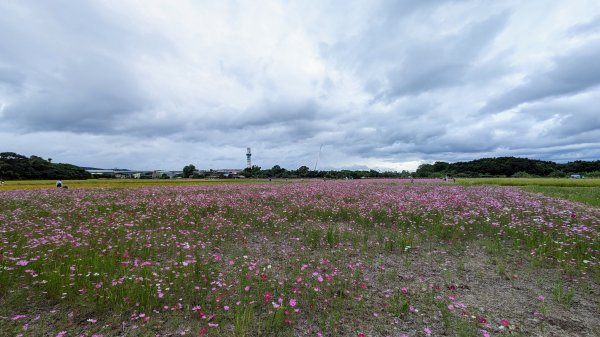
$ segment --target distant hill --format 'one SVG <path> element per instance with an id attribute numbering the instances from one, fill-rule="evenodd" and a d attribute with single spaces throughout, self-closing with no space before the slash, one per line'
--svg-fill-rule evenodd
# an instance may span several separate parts
<path id="1" fill-rule="evenodd" d="M 2 152 L 0 155 L 0 178 L 7 180 L 49 179 L 86 179 L 91 178 L 91 174 L 80 167 L 75 165 L 64 163 L 52 163 L 50 158 L 47 160 L 34 155 L 28 157 L 12 152 Z"/>
<path id="2" fill-rule="evenodd" d="M 510 157 L 496 157 L 494 158 L 483 158 L 471 161 L 450 163 L 438 161 L 433 164 L 424 164 L 420 165 L 416 172 L 416 176 L 421 177 L 439 177 L 444 176 L 467 177 L 497 176 L 516 177 L 536 176 L 543 177 L 564 177 L 571 174 L 586 174 L 589 176 L 600 176 L 600 160 L 596 161 L 577 161 L 565 163 L 557 163 L 550 161 L 535 160 L 526 158 Z"/>

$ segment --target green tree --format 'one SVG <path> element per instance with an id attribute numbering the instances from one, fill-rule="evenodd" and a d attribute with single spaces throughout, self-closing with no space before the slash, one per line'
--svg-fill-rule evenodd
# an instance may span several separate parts
<path id="1" fill-rule="evenodd" d="M 308 175 L 309 169 L 307 166 L 302 166 L 296 170 L 297 174 L 300 177 L 306 177 Z"/>
<path id="2" fill-rule="evenodd" d="M 183 176 L 184 178 L 188 178 L 191 177 L 196 169 L 196 168 L 193 164 L 189 164 L 183 168 Z"/>
<path id="3" fill-rule="evenodd" d="M 429 177 L 432 175 L 434 166 L 431 164 L 420 164 L 416 171 L 416 176 L 419 177 Z"/>
<path id="4" fill-rule="evenodd" d="M 259 166 L 254 165 L 250 168 L 246 168 L 243 170 L 243 174 L 245 177 L 252 178 L 257 178 L 262 177 L 261 171 L 261 167 Z"/>
<path id="5" fill-rule="evenodd" d="M 271 175 L 274 177 L 281 177 L 286 170 L 278 165 L 274 165 L 271 169 Z"/>

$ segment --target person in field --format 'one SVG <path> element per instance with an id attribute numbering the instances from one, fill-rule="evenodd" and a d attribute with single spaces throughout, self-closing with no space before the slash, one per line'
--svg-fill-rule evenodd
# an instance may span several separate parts
<path id="1" fill-rule="evenodd" d="M 57 188 L 61 188 L 63 184 L 62 183 L 61 179 L 58 179 L 56 182 L 56 186 Z"/>

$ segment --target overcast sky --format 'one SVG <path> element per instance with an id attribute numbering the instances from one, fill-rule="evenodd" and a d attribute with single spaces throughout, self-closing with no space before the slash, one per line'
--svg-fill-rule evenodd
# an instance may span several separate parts
<path id="1" fill-rule="evenodd" d="M 421 163 L 441 160 L 451 162 L 506 155 L 558 161 L 600 160 L 600 0 L 438 1 L 434 0 L 360 1 L 155 1 L 151 0 L 127 1 L 18 0 L 0 2 L 0 150 L 51 158 L 55 161 L 105 168 L 156 169 L 180 169 L 190 162 L 199 168 L 245 168 L 246 147 L 252 147 L 253 163 L 267 169 L 276 164 L 292 170 L 304 165 L 314 168 L 322 144 L 318 168 L 414 169 Z"/>

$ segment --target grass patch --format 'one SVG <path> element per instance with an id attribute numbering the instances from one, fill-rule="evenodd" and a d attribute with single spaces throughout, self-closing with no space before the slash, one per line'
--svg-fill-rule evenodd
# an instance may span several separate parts
<path id="1" fill-rule="evenodd" d="M 520 187 L 524 190 L 533 193 L 541 193 L 548 196 L 563 199 L 580 202 L 594 206 L 600 207 L 600 188 L 596 187 L 568 187 L 546 186 L 539 186 L 532 185 Z"/>
<path id="2" fill-rule="evenodd" d="M 558 178 L 460 178 L 456 180 L 458 184 L 466 186 L 481 185 L 519 186 L 545 186 L 568 187 L 600 187 L 600 179 L 588 179 L 590 178 L 582 179 Z"/>
<path id="3" fill-rule="evenodd" d="M 222 180 L 206 179 L 90 179 L 86 180 L 63 180 L 63 185 L 70 189 L 85 188 L 127 188 L 140 187 L 163 186 L 182 186 L 205 185 L 240 184 L 252 184 L 262 182 L 265 180 L 253 179 L 244 179 L 238 180 L 226 179 Z M 0 191 L 24 189 L 55 188 L 56 180 L 21 180 L 17 181 L 5 181 L 5 184 L 0 186 Z M 277 181 L 274 183 L 281 183 L 281 181 Z"/>

